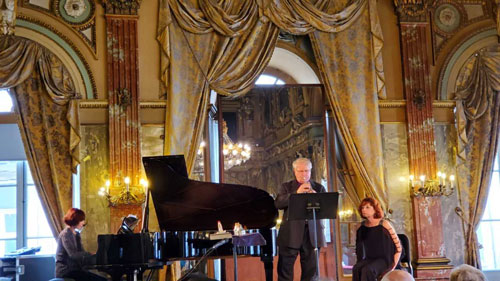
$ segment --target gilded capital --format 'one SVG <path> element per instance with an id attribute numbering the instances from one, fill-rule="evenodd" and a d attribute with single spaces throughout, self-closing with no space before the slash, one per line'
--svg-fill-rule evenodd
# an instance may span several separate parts
<path id="1" fill-rule="evenodd" d="M 138 9 L 140 8 L 141 0 L 103 0 L 103 6 L 105 7 L 106 13 L 110 14 L 127 15 L 137 15 Z"/>
<path id="2" fill-rule="evenodd" d="M 421 22 L 425 22 L 428 9 L 429 0 L 394 0 L 395 7 L 399 15 L 400 21 Z"/>
<path id="3" fill-rule="evenodd" d="M 17 1 L 15 0 L 0 0 L 0 31 L 1 35 L 10 35 L 14 34 L 15 20 L 16 19 Z"/>

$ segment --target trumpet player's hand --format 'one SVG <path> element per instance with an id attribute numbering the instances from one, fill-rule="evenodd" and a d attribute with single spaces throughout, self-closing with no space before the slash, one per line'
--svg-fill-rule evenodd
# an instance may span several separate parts
<path id="1" fill-rule="evenodd" d="M 309 181 L 305 183 L 301 184 L 297 190 L 297 193 L 316 193 L 313 189 Z"/>

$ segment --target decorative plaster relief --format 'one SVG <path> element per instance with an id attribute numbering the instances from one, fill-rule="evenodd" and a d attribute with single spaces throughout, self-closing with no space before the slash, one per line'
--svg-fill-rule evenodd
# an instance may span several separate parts
<path id="1" fill-rule="evenodd" d="M 472 19 L 484 16 L 483 7 L 481 4 L 475 4 L 468 5 L 470 4 L 465 4 L 464 7 L 467 13 L 467 15 L 468 19 Z"/>
<path id="2" fill-rule="evenodd" d="M 29 2 L 28 3 L 34 6 L 36 6 L 46 10 L 49 10 L 50 8 L 50 0 L 29 0 Z"/>
<path id="3" fill-rule="evenodd" d="M 9 35 L 14 34 L 14 30 L 16 15 L 16 0 L 0 0 L 0 34 L 5 35 Z"/>
<path id="4" fill-rule="evenodd" d="M 68 15 L 74 18 L 77 18 L 83 14 L 87 8 L 86 4 L 85 6 L 85 1 L 81 0 L 67 0 L 64 5 L 64 9 Z"/>
<path id="5" fill-rule="evenodd" d="M 460 25 L 462 19 L 460 14 L 457 8 L 450 4 L 444 4 L 439 6 L 436 10 L 434 14 L 434 19 L 436 24 L 439 29 L 445 32 L 449 33 L 455 31 Z"/>

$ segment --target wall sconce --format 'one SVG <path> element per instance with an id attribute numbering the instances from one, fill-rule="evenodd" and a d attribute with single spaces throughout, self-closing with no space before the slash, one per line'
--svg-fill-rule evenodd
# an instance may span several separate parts
<path id="1" fill-rule="evenodd" d="M 118 190 L 118 195 L 111 196 L 110 190 L 111 184 L 110 180 L 106 180 L 105 187 L 101 187 L 98 192 L 98 195 L 107 199 L 109 206 L 121 205 L 132 204 L 136 205 L 141 204 L 145 201 L 146 195 L 145 197 L 149 185 L 148 181 L 144 179 L 140 179 L 139 185 L 131 185 L 131 181 L 129 177 L 124 177 L 123 182 L 117 181 L 116 182 L 112 189 L 114 190 Z"/>
<path id="2" fill-rule="evenodd" d="M 409 175 L 408 182 L 411 196 L 450 196 L 453 192 L 455 188 L 455 175 L 450 175 L 447 179 L 447 175 L 438 171 L 436 179 L 429 179 L 424 175 L 419 176 L 417 181 L 413 175 Z M 399 180 L 406 181 L 404 177 Z"/>

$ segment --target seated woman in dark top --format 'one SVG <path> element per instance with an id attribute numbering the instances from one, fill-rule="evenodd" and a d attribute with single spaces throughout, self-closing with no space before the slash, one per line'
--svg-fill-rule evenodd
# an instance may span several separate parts
<path id="1" fill-rule="evenodd" d="M 394 270 L 399 262 L 402 250 L 401 244 L 397 235 L 392 225 L 387 221 L 383 219 L 383 212 L 378 201 L 372 198 L 364 198 L 361 203 L 358 210 L 362 217 L 365 219 L 357 230 L 356 243 L 356 248 L 357 262 L 353 268 L 353 281 L 376 281 L 381 274 Z"/>
<path id="2" fill-rule="evenodd" d="M 82 248 L 80 233 L 85 225 L 85 214 L 82 210 L 75 208 L 71 208 L 64 217 L 64 221 L 67 226 L 66 228 L 62 230 L 58 237 L 56 255 L 56 270 L 55 274 L 57 278 L 71 278 L 78 281 L 108 280 L 100 276 L 84 270 L 82 267 L 85 259 L 92 255 Z"/>

